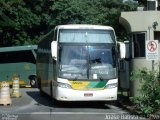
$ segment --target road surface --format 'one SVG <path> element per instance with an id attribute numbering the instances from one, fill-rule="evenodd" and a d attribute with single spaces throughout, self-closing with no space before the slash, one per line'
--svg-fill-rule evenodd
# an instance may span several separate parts
<path id="1" fill-rule="evenodd" d="M 22 93 L 22 97 L 18 98 L 12 98 L 12 104 L 9 106 L 0 106 L 0 120 L 132 120 L 141 119 L 145 120 L 144 118 L 138 117 L 140 116 L 130 114 L 129 112 L 125 110 L 118 104 L 112 104 L 108 102 L 104 103 L 100 102 L 77 102 L 57 103 L 55 104 L 54 100 L 50 99 L 50 98 L 45 96 L 45 97 L 40 96 L 39 90 L 35 88 L 21 88 L 20 91 Z"/>

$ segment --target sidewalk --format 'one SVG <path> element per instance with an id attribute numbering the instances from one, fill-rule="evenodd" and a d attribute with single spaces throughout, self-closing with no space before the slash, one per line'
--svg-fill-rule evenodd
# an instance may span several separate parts
<path id="1" fill-rule="evenodd" d="M 131 113 L 136 114 L 137 114 L 137 113 L 133 104 L 130 100 L 129 97 L 121 94 L 119 94 L 118 97 L 118 101 L 121 106 L 125 109 Z"/>

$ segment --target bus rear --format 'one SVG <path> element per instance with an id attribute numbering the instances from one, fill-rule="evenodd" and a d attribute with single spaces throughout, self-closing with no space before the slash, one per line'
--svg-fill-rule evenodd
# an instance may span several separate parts
<path id="1" fill-rule="evenodd" d="M 12 84 L 12 80 L 13 76 L 15 76 L 19 77 L 20 81 L 20 86 L 23 87 L 36 87 L 36 55 L 37 45 L 26 45 L 28 46 L 23 46 L 5 47 L 1 47 L 0 50 L 0 83 L 3 81 L 7 81 L 11 86 Z"/>

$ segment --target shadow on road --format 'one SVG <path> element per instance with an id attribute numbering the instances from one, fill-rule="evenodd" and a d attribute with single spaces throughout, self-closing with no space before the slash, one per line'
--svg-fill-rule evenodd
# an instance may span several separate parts
<path id="1" fill-rule="evenodd" d="M 47 96 L 43 97 L 41 96 L 39 91 L 27 91 L 26 94 L 30 96 L 30 97 L 36 101 L 35 105 L 40 106 L 41 106 L 44 105 L 42 106 L 54 107 L 53 100 L 49 97 Z"/>
<path id="2" fill-rule="evenodd" d="M 103 109 L 109 109 L 111 108 L 107 107 L 106 102 L 96 101 L 92 102 L 94 101 L 88 101 L 80 102 L 82 101 L 72 102 L 66 102 L 53 100 L 53 99 L 46 95 L 45 96 L 41 96 L 40 92 L 38 91 L 27 91 L 26 94 L 30 96 L 30 97 L 36 101 L 35 105 L 40 106 L 44 106 L 58 108 L 88 108 Z"/>
<path id="3" fill-rule="evenodd" d="M 109 109 L 109 107 L 105 106 L 105 102 L 101 102 L 97 101 L 93 102 L 94 101 L 88 101 L 80 102 L 82 101 L 78 102 L 79 101 L 75 102 L 57 102 L 56 105 L 57 107 L 70 108 L 87 108 L 102 109 Z"/>

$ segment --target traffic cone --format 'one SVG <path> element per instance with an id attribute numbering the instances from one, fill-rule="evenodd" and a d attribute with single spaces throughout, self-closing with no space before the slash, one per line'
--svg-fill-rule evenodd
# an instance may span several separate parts
<path id="1" fill-rule="evenodd" d="M 10 105 L 12 102 L 10 96 L 10 90 L 9 83 L 8 83 L 4 81 L 2 81 L 0 85 L 0 104 L 3 105 Z"/>
<path id="2" fill-rule="evenodd" d="M 22 96 L 21 92 L 20 94 L 19 85 L 19 76 L 18 78 L 15 74 L 12 79 L 13 82 L 12 89 L 11 97 L 16 97 L 17 98 Z"/>

